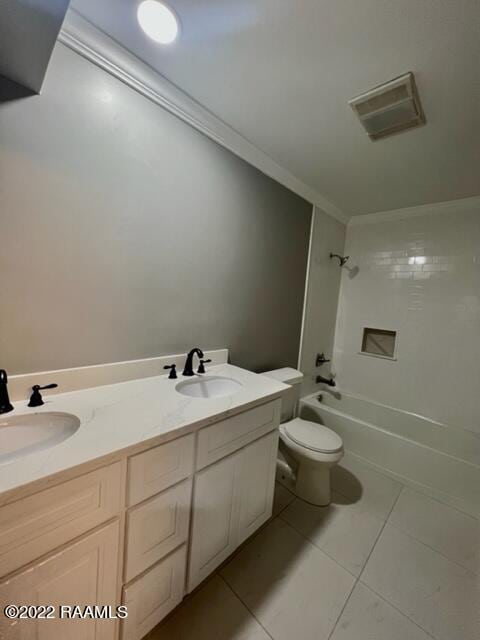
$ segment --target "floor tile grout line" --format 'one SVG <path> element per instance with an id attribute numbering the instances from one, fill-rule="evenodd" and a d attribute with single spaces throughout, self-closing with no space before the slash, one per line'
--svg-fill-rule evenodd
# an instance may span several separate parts
<path id="1" fill-rule="evenodd" d="M 418 628 L 425 632 L 432 640 L 436 640 L 432 635 L 425 630 L 419 625 L 382 596 L 372 589 L 365 583 L 361 579 L 368 562 L 386 525 L 390 516 L 394 509 L 396 504 L 404 490 L 404 486 L 403 486 L 396 498 L 377 536 L 369 554 L 364 563 L 362 570 L 356 579 L 350 592 L 343 606 L 332 630 L 327 640 L 330 640 L 338 626 L 340 620 L 348 604 L 355 589 L 359 583 L 369 589 L 378 596 L 382 600 L 390 605 L 395 609 L 403 616 L 409 620 Z"/>
<path id="2" fill-rule="evenodd" d="M 326 639 L 329 640 L 333 635 L 344 612 L 351 597 L 359 581 L 359 578 L 355 578 L 355 580 L 347 597 L 337 617 L 330 633 Z"/>
<path id="3" fill-rule="evenodd" d="M 450 509 L 463 516 L 476 522 L 479 522 L 476 517 L 461 510 L 428 494 L 403 483 L 397 480 L 393 480 L 402 486 L 393 505 L 386 517 L 384 526 L 380 532 L 375 543 L 377 542 L 386 524 L 393 527 L 404 534 L 442 556 L 447 560 L 455 564 L 466 571 L 474 577 L 478 577 L 480 574 L 466 567 L 457 561 L 447 556 L 427 543 L 422 541 L 414 535 L 407 532 L 399 526 L 392 523 L 390 519 L 397 502 L 404 491 L 410 491 L 434 502 L 445 508 Z M 353 499 L 352 496 L 349 496 L 335 488 L 332 490 L 348 499 Z M 388 478 L 390 477 L 374 470 L 374 472 Z M 371 512 L 372 515 L 376 515 Z"/>
<path id="4" fill-rule="evenodd" d="M 346 498 L 350 500 L 355 500 L 355 496 L 348 495 L 340 490 L 337 489 L 332 486 L 332 492 L 338 494 L 344 498 Z M 400 494 L 406 486 L 401 483 L 397 481 L 395 481 L 396 483 L 400 485 L 399 494 L 397 495 L 401 495 Z M 385 476 L 383 477 L 387 477 L 389 476 Z M 351 504 L 355 504 L 357 503 L 353 503 Z"/>
<path id="5" fill-rule="evenodd" d="M 475 515 L 449 503 L 433 496 L 428 493 L 415 488 L 408 485 L 406 485 L 408 489 L 434 501 L 444 507 L 449 508 L 463 516 L 467 518 L 472 519 L 478 522 L 479 521 L 479 517 Z M 455 498 L 457 496 L 450 496 Z"/>
<path id="6" fill-rule="evenodd" d="M 428 631 L 406 613 L 403 611 L 396 605 L 389 600 L 382 594 L 377 591 L 370 585 L 359 578 L 358 581 L 361 585 L 368 589 L 378 597 L 394 609 L 400 614 L 407 619 L 418 628 L 426 634 L 433 640 L 439 640 L 438 638 Z"/>
<path id="7" fill-rule="evenodd" d="M 468 572 L 470 576 L 478 577 L 479 574 L 470 570 L 463 565 L 456 561 L 450 558 L 440 551 L 413 535 L 405 531 L 401 528 L 390 521 L 394 508 L 404 490 L 412 490 L 407 486 L 405 485 L 398 497 L 394 505 L 388 515 L 386 523 L 411 539 L 419 543 L 425 547 L 438 554 L 445 559 L 459 567 Z M 444 506 L 449 506 L 437 501 Z M 436 500 L 433 497 L 432 500 Z"/>
<path id="8" fill-rule="evenodd" d="M 271 640 L 274 640 L 274 638 L 264 626 L 261 622 L 240 596 L 229 583 L 226 578 L 225 579 L 223 575 L 219 574 L 218 575 L 227 587 L 237 599 L 241 602 L 248 612 L 255 620 L 264 631 Z"/>
<path id="9" fill-rule="evenodd" d="M 344 612 L 349 601 L 357 585 L 360 581 L 360 579 L 382 533 L 390 516 L 404 489 L 403 485 L 392 505 L 390 510 L 387 515 L 377 536 L 376 537 L 369 554 L 365 560 L 363 567 L 358 577 L 356 578 L 351 591 L 346 600 L 331 632 L 327 640 L 330 640 L 334 633 Z"/>
<path id="10" fill-rule="evenodd" d="M 273 514 L 272 515 L 272 520 L 276 518 L 281 516 L 281 515 L 288 507 L 293 501 L 289 503 L 289 505 L 287 505 L 278 511 L 277 513 Z"/>
<path id="11" fill-rule="evenodd" d="M 358 577 L 359 581 L 360 580 L 375 549 L 378 542 L 381 536 L 384 531 L 390 517 L 392 513 L 404 490 L 405 486 L 403 486 L 396 498 L 378 534 L 366 559 L 362 569 Z"/>
<path id="12" fill-rule="evenodd" d="M 359 576 L 357 583 L 359 582 L 364 586 L 369 589 L 384 601 L 386 602 L 403 616 L 428 635 L 432 640 L 436 640 L 435 636 L 434 636 L 415 621 L 408 615 L 400 609 L 383 595 L 379 593 L 369 585 L 362 579 L 369 560 L 374 551 L 381 536 L 387 525 L 393 526 L 389 524 L 389 520 L 394 510 L 396 505 L 405 489 L 406 485 L 405 484 L 397 497 L 377 538 Z"/>
<path id="13" fill-rule="evenodd" d="M 404 535 L 432 551 L 440 556 L 449 562 L 450 562 L 469 574 L 469 576 L 477 578 L 480 574 L 475 572 L 449 557 L 442 552 L 416 537 L 416 536 L 403 530 L 403 529 L 396 525 L 392 523 L 387 521 L 388 526 L 390 526 Z"/>
<path id="14" fill-rule="evenodd" d="M 280 520 L 290 527 L 303 538 L 311 544 L 317 549 L 321 551 L 332 560 L 340 567 L 346 571 L 356 579 L 359 579 L 363 571 L 386 524 L 405 486 L 406 485 L 402 485 L 400 490 L 388 512 L 384 518 L 372 512 L 374 511 L 367 509 L 364 510 L 380 521 L 382 525 L 377 535 L 370 551 L 358 575 L 354 573 L 349 569 L 340 563 L 337 559 L 332 556 L 323 548 L 317 545 L 311 538 L 306 535 L 293 524 L 280 515 L 293 503 L 293 501 L 278 513 L 277 516 Z M 295 499 L 300 501 L 302 500 L 295 495 Z M 350 496 L 342 496 L 348 498 Z"/>
<path id="15" fill-rule="evenodd" d="M 403 484 L 403 487 L 410 491 L 419 495 L 424 498 L 429 499 L 435 502 L 444 508 L 451 509 L 465 518 L 473 520 L 479 523 L 479 516 L 473 515 L 473 514 L 463 510 L 458 507 L 440 499 L 432 495 L 426 491 L 422 491 L 420 488 L 406 484 L 400 483 L 398 480 L 399 484 Z M 428 490 L 428 487 L 425 485 L 420 485 L 423 486 Z M 454 498 L 456 496 L 449 496 Z"/>
<path id="16" fill-rule="evenodd" d="M 425 486 L 426 491 L 422 491 L 420 488 L 408 484 L 404 484 L 405 488 L 426 498 L 430 499 L 444 507 L 449 508 L 463 516 L 467 518 L 472 519 L 478 522 L 479 521 L 479 517 L 456 506 L 447 501 L 442 500 L 439 498 L 428 493 L 429 486 L 423 485 L 420 486 Z M 461 500 L 462 499 L 452 495 L 450 498 L 457 498 Z"/>
<path id="17" fill-rule="evenodd" d="M 273 520 L 276 516 L 277 517 L 287 509 L 297 498 L 295 494 L 291 492 L 282 485 L 279 485 L 283 488 L 292 496 L 292 500 L 287 504 L 280 509 L 277 513 L 272 513 L 271 519 Z"/>
<path id="18" fill-rule="evenodd" d="M 300 531 L 292 524 L 282 518 L 279 519 L 290 528 L 318 551 L 319 551 L 329 558 L 332 561 L 340 568 L 345 571 L 356 580 L 358 580 L 360 576 L 357 576 L 344 566 L 339 563 L 338 561 L 322 548 L 317 545 Z"/>

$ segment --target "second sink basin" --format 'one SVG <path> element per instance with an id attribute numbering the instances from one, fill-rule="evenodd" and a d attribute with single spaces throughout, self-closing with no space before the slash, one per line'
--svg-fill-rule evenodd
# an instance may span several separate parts
<path id="1" fill-rule="evenodd" d="M 175 386 L 176 390 L 183 395 L 196 398 L 215 398 L 232 395 L 239 391 L 242 386 L 241 383 L 230 378 L 217 376 L 203 376 L 201 377 L 196 377 L 190 380 L 182 381 Z"/>
<path id="2" fill-rule="evenodd" d="M 74 434 L 80 426 L 80 421 L 75 415 L 61 412 L 44 412 L 5 417 L 0 416 L 0 463 L 8 462 L 16 458 L 44 449 L 53 447 Z"/>

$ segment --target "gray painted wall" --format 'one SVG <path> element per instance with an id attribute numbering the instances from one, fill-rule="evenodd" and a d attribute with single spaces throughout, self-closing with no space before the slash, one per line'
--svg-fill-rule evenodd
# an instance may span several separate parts
<path id="1" fill-rule="evenodd" d="M 297 365 L 311 212 L 311 205 L 58 43 L 40 96 L 0 104 L 0 292 L 0 365 L 13 374 L 182 352 L 197 344 L 205 348 L 230 347 L 232 362 L 253 369 Z"/>

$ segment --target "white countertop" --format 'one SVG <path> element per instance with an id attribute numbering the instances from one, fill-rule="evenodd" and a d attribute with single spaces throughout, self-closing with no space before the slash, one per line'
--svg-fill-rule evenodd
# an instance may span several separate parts
<path id="1" fill-rule="evenodd" d="M 75 470 L 74 476 L 95 466 L 109 463 L 197 430 L 205 426 L 277 397 L 289 387 L 280 382 L 228 364 L 209 367 L 207 374 L 228 377 L 240 382 L 242 386 L 235 395 L 216 398 L 192 398 L 182 395 L 175 390 L 175 385 L 186 378 L 171 380 L 165 375 L 141 379 L 50 396 L 45 391 L 44 398 L 45 404 L 37 408 L 29 408 L 26 401 L 15 402 L 15 411 L 8 416 L 54 411 L 72 413 L 82 421 L 79 429 L 73 436 L 53 447 L 26 455 L 0 465 L 0 505 L 22 495 L 27 495 L 61 480 L 60 475 Z"/>

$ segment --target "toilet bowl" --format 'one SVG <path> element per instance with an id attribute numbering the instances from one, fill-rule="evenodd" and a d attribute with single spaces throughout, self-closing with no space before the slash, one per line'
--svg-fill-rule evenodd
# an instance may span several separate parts
<path id="1" fill-rule="evenodd" d="M 343 458 L 343 443 L 339 435 L 325 426 L 304 420 L 300 418 L 296 418 L 280 426 L 280 448 L 287 454 L 285 458 L 291 457 L 295 463 L 293 483 L 293 491 L 300 498 L 314 505 L 325 506 L 331 502 L 330 469 Z"/>
<path id="2" fill-rule="evenodd" d="M 330 471 L 332 467 L 340 461 L 344 453 L 342 439 L 338 434 L 324 425 L 308 421 L 294 416 L 300 393 L 300 384 L 304 375 L 295 369 L 285 368 L 266 372 L 262 374 L 283 382 L 291 387 L 282 399 L 279 452 L 277 463 L 277 480 L 286 486 L 300 498 L 314 505 L 327 506 L 331 500 Z"/>

